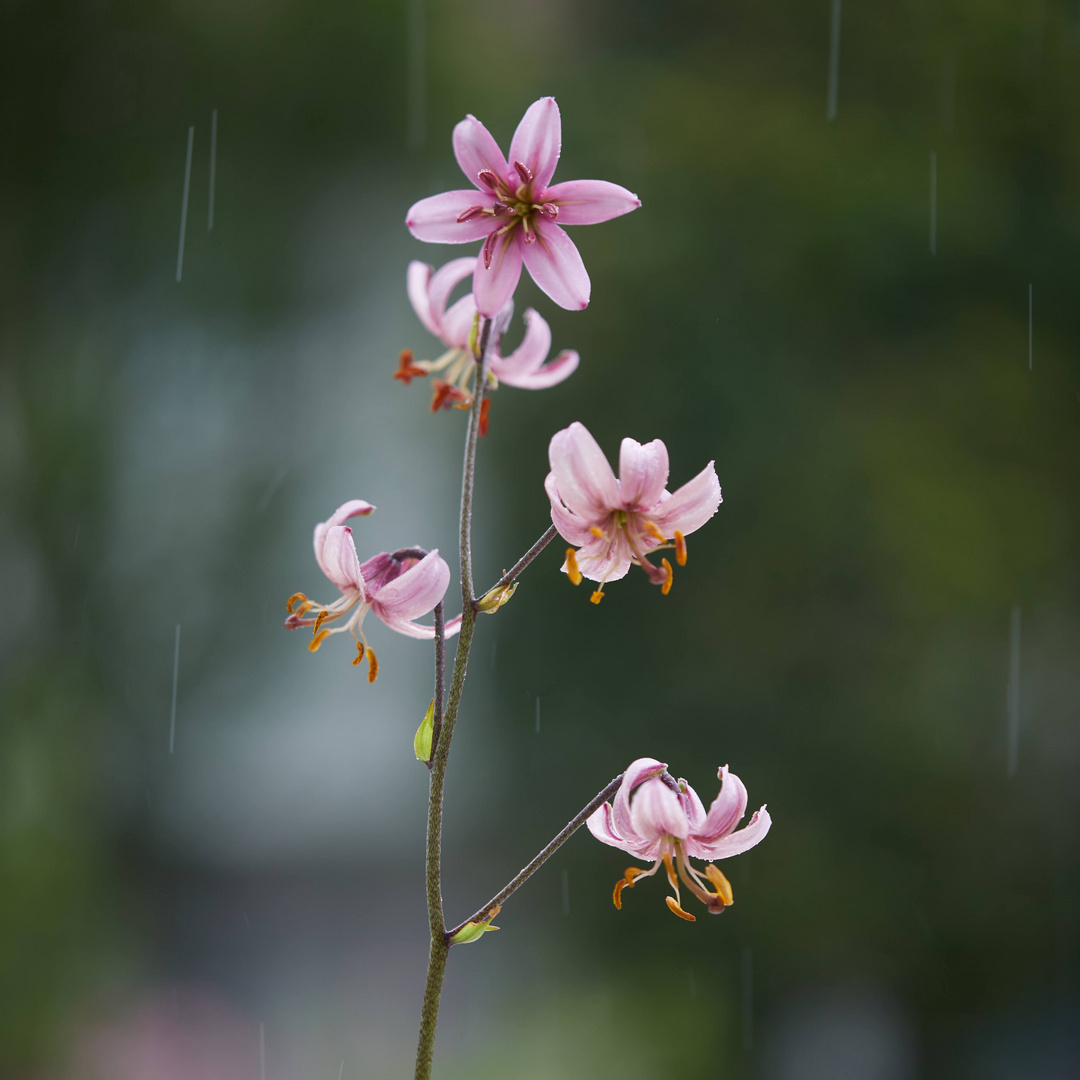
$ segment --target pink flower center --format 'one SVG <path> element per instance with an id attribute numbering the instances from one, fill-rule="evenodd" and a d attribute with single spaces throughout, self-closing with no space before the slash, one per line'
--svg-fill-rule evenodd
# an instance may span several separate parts
<path id="1" fill-rule="evenodd" d="M 523 239 L 527 245 L 536 242 L 536 218 L 541 217 L 553 222 L 558 218 L 558 204 L 543 201 L 542 193 L 534 190 L 534 178 L 530 169 L 518 160 L 513 163 L 514 177 L 509 180 L 500 177 L 492 170 L 486 169 L 479 172 L 477 182 L 481 189 L 494 198 L 490 206 L 478 205 L 469 207 L 458 216 L 457 222 L 465 222 L 484 215 L 500 221 L 499 225 L 491 231 L 485 241 L 483 252 L 485 270 L 490 268 L 496 246 L 502 237 L 506 243 L 511 233 L 519 226 L 524 230 Z"/>

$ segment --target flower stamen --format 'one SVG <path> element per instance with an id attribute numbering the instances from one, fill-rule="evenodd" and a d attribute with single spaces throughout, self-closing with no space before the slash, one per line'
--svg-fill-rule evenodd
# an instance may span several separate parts
<path id="1" fill-rule="evenodd" d="M 368 680 L 369 684 L 373 684 L 376 680 L 379 668 L 377 657 L 372 649 L 369 646 L 366 650 L 369 668 L 368 675 Z"/>
<path id="2" fill-rule="evenodd" d="M 308 646 L 308 650 L 313 653 L 317 651 L 321 645 L 331 633 L 331 629 L 321 629 L 314 637 Z"/>
<path id="3" fill-rule="evenodd" d="M 672 896 L 665 897 L 668 908 L 681 919 L 692 922 L 696 922 L 696 917 L 690 913 L 686 912 Z"/>
<path id="4" fill-rule="evenodd" d="M 594 537 L 598 538 L 603 538 L 604 534 L 603 530 L 596 526 L 590 526 L 590 532 Z"/>
<path id="5" fill-rule="evenodd" d="M 358 655 L 351 662 L 352 666 L 358 666 L 363 660 L 365 652 L 365 645 L 361 642 L 357 640 L 357 645 Z"/>
<path id="6" fill-rule="evenodd" d="M 292 615 L 294 606 L 298 601 L 307 601 L 306 595 L 301 592 L 296 592 L 287 601 L 287 612 Z"/>
<path id="7" fill-rule="evenodd" d="M 650 521 L 644 521 L 644 528 L 647 533 L 661 544 L 666 543 L 666 538 L 654 523 Z"/>
<path id="8" fill-rule="evenodd" d="M 678 530 L 674 530 L 674 536 L 676 555 L 676 562 L 681 567 L 686 565 L 687 559 L 687 545 L 683 534 Z"/>
<path id="9" fill-rule="evenodd" d="M 668 559 L 663 557 L 661 563 L 666 576 L 661 586 L 661 593 L 665 596 L 670 593 L 673 582 L 673 569 Z"/>
<path id="10" fill-rule="evenodd" d="M 578 566 L 576 559 L 576 550 L 568 547 L 565 558 L 568 578 L 574 586 L 580 586 L 583 576 Z"/>

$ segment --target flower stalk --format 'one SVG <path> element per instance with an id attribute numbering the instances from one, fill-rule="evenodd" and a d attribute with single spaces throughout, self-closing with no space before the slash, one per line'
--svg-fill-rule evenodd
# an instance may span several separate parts
<path id="1" fill-rule="evenodd" d="M 473 602 L 473 580 L 471 558 L 471 526 L 476 454 L 491 340 L 492 319 L 484 319 L 478 344 L 478 366 L 464 457 L 460 522 L 460 571 L 462 594 L 462 619 L 457 652 L 446 706 L 435 730 L 430 764 L 429 801 L 426 854 L 426 887 L 430 934 L 429 960 L 421 1016 L 415 1074 L 416 1080 L 430 1080 L 437 1021 L 449 944 L 447 940 L 441 890 L 441 849 L 444 783 L 449 750 L 460 704 L 477 615 Z M 442 697 L 437 692 L 435 717 L 439 718 Z"/>

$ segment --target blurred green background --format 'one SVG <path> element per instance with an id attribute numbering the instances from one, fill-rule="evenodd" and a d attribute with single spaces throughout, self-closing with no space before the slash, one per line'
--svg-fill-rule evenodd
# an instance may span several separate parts
<path id="1" fill-rule="evenodd" d="M 427 941 L 421 878 L 426 779 L 410 744 L 430 695 L 429 649 L 372 627 L 383 674 L 369 687 L 342 647 L 312 655 L 281 627 L 287 595 L 327 589 L 310 555 L 311 526 L 351 496 L 379 505 L 356 529 L 361 556 L 410 543 L 439 546 L 453 566 L 463 414 L 427 413 L 428 389 L 391 382 L 398 349 L 437 354 L 404 298 L 406 262 L 463 255 L 412 241 L 402 221 L 413 200 L 463 183 L 449 148 L 453 123 L 474 112 L 505 146 L 527 104 L 553 93 L 564 117 L 560 178 L 605 177 L 638 192 L 644 207 L 621 221 L 573 232 L 594 281 L 590 308 L 567 314 L 523 282 L 517 310 L 532 302 L 583 361 L 573 379 L 546 393 L 499 390 L 479 467 L 477 579 L 492 582 L 547 526 L 546 446 L 552 432 L 581 419 L 615 460 L 621 436 L 667 441 L 676 485 L 715 457 L 725 499 L 666 598 L 633 573 L 596 608 L 558 572 L 561 551 L 545 552 L 506 609 L 481 623 L 449 778 L 445 893 L 452 922 L 493 893 L 605 782 L 638 755 L 658 756 L 711 799 L 718 765 L 729 762 L 776 822 L 765 844 L 728 864 L 737 904 L 723 919 L 685 924 L 665 911 L 661 882 L 642 883 L 615 912 L 609 892 L 628 859 L 580 834 L 502 912 L 500 933 L 452 954 L 435 1064 L 438 1077 L 898 1080 L 915 1077 L 1053 1080 L 1080 1075 L 1080 596 L 1080 303 L 1080 7 L 1044 0 L 843 4 L 834 119 L 828 117 L 831 3 L 632 1 L 5 2 L 0 182 L 0 574 L 9 615 L 0 626 L 0 1076 L 76 1080 L 410 1076 Z M 188 125 L 195 127 L 182 283 L 174 276 Z M 208 231 L 211 110 L 218 110 L 214 228 Z M 169 752 L 174 659 L 178 654 L 174 752 Z"/>

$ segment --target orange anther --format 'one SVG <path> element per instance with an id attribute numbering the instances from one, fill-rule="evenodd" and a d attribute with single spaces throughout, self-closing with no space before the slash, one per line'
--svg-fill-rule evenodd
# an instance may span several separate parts
<path id="1" fill-rule="evenodd" d="M 365 647 L 363 643 L 357 641 L 358 656 L 351 662 L 353 666 L 359 665 L 363 660 L 365 653 Z"/>
<path id="2" fill-rule="evenodd" d="M 313 634 L 317 634 L 325 620 L 331 616 L 328 610 L 325 609 L 319 613 L 316 619 L 313 629 Z"/>
<path id="3" fill-rule="evenodd" d="M 622 905 L 621 894 L 622 890 L 629 884 L 623 879 L 619 879 L 614 886 L 613 897 L 613 902 L 616 908 L 621 910 Z"/>
<path id="4" fill-rule="evenodd" d="M 628 886 L 633 887 L 636 878 L 645 872 L 643 869 L 632 866 L 625 871 L 624 880 Z"/>
<path id="5" fill-rule="evenodd" d="M 306 601 L 307 599 L 306 595 L 301 592 L 297 592 L 290 597 L 287 602 L 287 612 L 292 614 L 294 605 L 299 601 Z"/>
<path id="6" fill-rule="evenodd" d="M 317 651 L 323 642 L 331 633 L 331 629 L 322 629 L 311 641 L 308 646 L 309 651 L 313 653 Z"/>
<path id="7" fill-rule="evenodd" d="M 400 354 L 398 370 L 394 372 L 393 378 L 409 385 L 413 377 L 425 377 L 428 373 L 425 369 L 417 366 L 413 362 L 413 354 L 411 349 L 403 349 Z"/>
<path id="8" fill-rule="evenodd" d="M 575 549 L 568 547 L 565 558 L 568 578 L 574 586 L 579 586 L 582 580 L 582 575 L 577 565 Z"/>
<path id="9" fill-rule="evenodd" d="M 673 569 L 668 559 L 664 558 L 660 561 L 666 573 L 666 577 L 661 586 L 662 595 L 668 595 L 671 589 L 673 582 Z"/>
<path id="10" fill-rule="evenodd" d="M 590 599 L 591 603 L 598 605 L 602 600 L 605 594 L 600 590 L 596 590 L 591 594 Z"/>
<path id="11" fill-rule="evenodd" d="M 299 618 L 306 614 L 311 608 L 315 606 L 315 602 L 307 599 L 305 599 L 296 610 L 294 614 Z"/>
<path id="12" fill-rule="evenodd" d="M 644 522 L 644 527 L 647 533 L 652 537 L 662 543 L 666 543 L 666 538 L 654 523 L 650 521 Z"/>
<path id="13" fill-rule="evenodd" d="M 667 905 L 671 911 L 679 917 L 687 921 L 696 922 L 696 917 L 682 909 L 673 896 L 666 896 L 666 901 Z"/>
<path id="14" fill-rule="evenodd" d="M 679 530 L 675 530 L 674 535 L 676 558 L 677 564 L 681 567 L 686 565 L 687 559 L 687 547 L 685 539 L 683 535 Z"/>
<path id="15" fill-rule="evenodd" d="M 444 409 L 455 407 L 468 408 L 471 400 L 460 388 L 444 380 L 434 380 L 433 385 L 433 395 L 430 410 L 434 412 Z"/>
<path id="16" fill-rule="evenodd" d="M 602 538 L 604 534 L 603 530 L 596 526 L 591 526 L 590 531 L 593 536 L 597 538 Z"/>
<path id="17" fill-rule="evenodd" d="M 710 863 L 705 868 L 705 874 L 716 890 L 718 896 L 725 906 L 733 905 L 733 892 L 729 881 L 715 865 Z"/>
<path id="18" fill-rule="evenodd" d="M 375 652 L 368 647 L 366 651 L 369 666 L 368 677 L 369 684 L 375 683 L 377 677 L 379 668 Z"/>
<path id="19" fill-rule="evenodd" d="M 488 435 L 489 425 L 489 418 L 491 399 L 485 397 L 481 404 L 479 422 L 479 435 L 482 437 Z"/>

